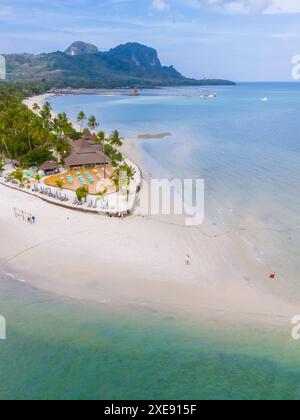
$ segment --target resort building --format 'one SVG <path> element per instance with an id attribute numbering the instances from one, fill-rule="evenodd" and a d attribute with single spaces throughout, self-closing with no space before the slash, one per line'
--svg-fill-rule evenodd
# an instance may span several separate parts
<path id="1" fill-rule="evenodd" d="M 90 133 L 88 133 L 78 140 L 70 142 L 71 146 L 71 154 L 64 159 L 67 168 L 70 170 L 86 168 L 103 167 L 110 165 L 111 163 L 110 159 L 106 156 L 104 152 L 103 145 L 95 143 L 97 137 Z"/>
<path id="2" fill-rule="evenodd" d="M 46 161 L 44 164 L 39 167 L 40 172 L 41 171 L 47 176 L 51 175 L 56 174 L 59 172 L 60 164 L 56 162 L 52 161 Z"/>
<path id="3" fill-rule="evenodd" d="M 88 132 L 78 140 L 73 141 L 69 138 L 69 143 L 71 147 L 71 153 L 63 159 L 67 170 L 69 171 L 94 168 L 99 167 L 106 168 L 111 165 L 111 160 L 105 155 L 103 145 L 96 143 L 97 136 Z M 63 164 L 53 160 L 50 161 L 47 161 L 38 168 L 45 176 L 51 176 L 59 173 Z"/>

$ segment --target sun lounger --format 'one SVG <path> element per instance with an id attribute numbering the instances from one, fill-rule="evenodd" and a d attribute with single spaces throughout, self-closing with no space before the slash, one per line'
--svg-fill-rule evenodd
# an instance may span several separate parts
<path id="1" fill-rule="evenodd" d="M 74 182 L 73 177 L 69 175 L 67 177 L 67 181 L 72 185 Z"/>

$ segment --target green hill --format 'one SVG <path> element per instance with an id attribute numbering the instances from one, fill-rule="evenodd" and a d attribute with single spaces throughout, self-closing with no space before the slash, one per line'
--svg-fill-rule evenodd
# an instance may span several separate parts
<path id="1" fill-rule="evenodd" d="M 233 82 L 221 80 L 196 80 L 187 78 L 180 74 L 173 66 L 167 67 L 162 65 L 155 49 L 136 43 L 129 43 L 121 45 L 106 52 L 102 52 L 94 45 L 78 41 L 71 45 L 66 51 L 40 54 L 13 54 L 5 55 L 7 66 L 7 81 L 28 82 L 46 81 L 56 87 L 88 88 L 123 87 L 131 87 L 135 86 L 144 87 L 173 85 L 223 85 L 234 84 Z"/>

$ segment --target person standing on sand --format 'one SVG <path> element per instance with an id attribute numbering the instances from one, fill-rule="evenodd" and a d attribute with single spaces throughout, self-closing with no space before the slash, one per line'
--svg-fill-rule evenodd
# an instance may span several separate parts
<path id="1" fill-rule="evenodd" d="M 185 261 L 187 266 L 189 266 L 191 263 L 191 259 L 189 254 L 188 256 L 187 254 L 186 259 Z"/>

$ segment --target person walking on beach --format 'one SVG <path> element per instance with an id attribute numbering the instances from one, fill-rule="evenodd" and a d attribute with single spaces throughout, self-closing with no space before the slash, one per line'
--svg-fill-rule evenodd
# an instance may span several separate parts
<path id="1" fill-rule="evenodd" d="M 188 256 L 187 254 L 186 259 L 185 261 L 187 266 L 189 266 L 191 263 L 191 259 L 189 254 Z"/>

